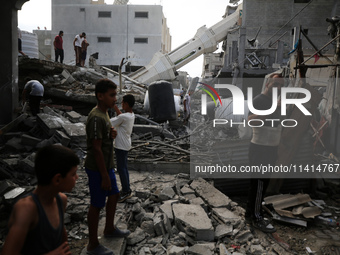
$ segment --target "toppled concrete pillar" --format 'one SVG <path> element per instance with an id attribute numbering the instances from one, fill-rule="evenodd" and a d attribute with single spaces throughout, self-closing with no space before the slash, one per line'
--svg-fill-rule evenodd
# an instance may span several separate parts
<path id="1" fill-rule="evenodd" d="M 179 204 L 174 204 L 173 209 L 175 220 L 176 227 L 181 231 L 185 232 L 187 234 L 192 237 L 197 241 L 210 241 L 214 240 L 214 229 L 212 223 L 210 219 L 206 213 L 203 208 L 197 205 Z"/>

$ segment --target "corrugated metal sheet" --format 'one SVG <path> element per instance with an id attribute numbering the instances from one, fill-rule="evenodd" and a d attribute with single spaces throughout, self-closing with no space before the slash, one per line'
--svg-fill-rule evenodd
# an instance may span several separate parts
<path id="1" fill-rule="evenodd" d="M 31 58 L 39 58 L 39 54 L 38 39 L 37 35 L 35 33 L 31 33 L 26 31 L 21 31 L 22 49 L 23 52 Z"/>

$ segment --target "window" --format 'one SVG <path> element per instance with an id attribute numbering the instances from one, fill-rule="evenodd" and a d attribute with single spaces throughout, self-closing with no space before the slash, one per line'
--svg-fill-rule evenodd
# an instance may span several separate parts
<path id="1" fill-rule="evenodd" d="M 98 37 L 98 43 L 110 43 L 111 41 L 111 37 Z"/>
<path id="2" fill-rule="evenodd" d="M 142 43 L 147 44 L 148 42 L 148 38 L 134 38 L 134 43 Z"/>
<path id="3" fill-rule="evenodd" d="M 135 18 L 148 18 L 148 12 L 135 12 Z"/>
<path id="4" fill-rule="evenodd" d="M 80 12 L 85 12 L 85 8 L 80 8 Z"/>
<path id="5" fill-rule="evenodd" d="M 45 39 L 44 44 L 45 45 L 51 45 L 51 39 Z"/>
<path id="6" fill-rule="evenodd" d="M 294 3 L 308 3 L 311 1 L 309 0 L 294 0 Z"/>
<path id="7" fill-rule="evenodd" d="M 111 18 L 111 12 L 109 11 L 99 11 L 98 13 L 98 17 L 101 18 Z"/>

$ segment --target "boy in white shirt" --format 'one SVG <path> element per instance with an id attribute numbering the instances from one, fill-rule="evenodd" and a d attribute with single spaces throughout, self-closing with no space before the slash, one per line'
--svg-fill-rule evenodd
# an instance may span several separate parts
<path id="1" fill-rule="evenodd" d="M 132 193 L 130 186 L 129 175 L 127 165 L 127 158 L 128 152 L 131 147 L 131 135 L 133 127 L 135 116 L 132 110 L 135 102 L 134 96 L 129 94 L 124 96 L 122 102 L 122 108 L 126 113 L 122 113 L 119 109 L 117 105 L 114 106 L 114 109 L 117 115 L 117 116 L 111 119 L 111 123 L 113 127 L 117 130 L 117 135 L 115 139 L 115 150 L 117 165 L 117 170 L 119 174 L 122 188 L 118 202 L 122 202 L 131 197 Z"/>

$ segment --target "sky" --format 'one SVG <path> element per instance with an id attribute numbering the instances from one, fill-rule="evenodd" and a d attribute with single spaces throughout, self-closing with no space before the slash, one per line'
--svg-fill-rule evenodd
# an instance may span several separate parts
<path id="1" fill-rule="evenodd" d="M 226 8 L 230 0 L 149 0 L 130 0 L 128 4 L 142 4 L 151 5 L 155 4 L 163 6 L 163 11 L 164 15 L 167 19 L 167 23 L 172 37 L 172 50 L 194 37 L 198 28 L 205 25 L 209 28 L 221 20 Z M 51 30 L 51 0 L 30 0 L 23 5 L 21 10 L 18 13 L 18 25 L 21 30 L 30 32 L 37 28 Z M 196 59 L 179 69 L 185 72 L 186 70 L 191 77 L 201 76 L 203 60 L 202 55 Z M 108 4 L 112 4 L 115 0 L 104 0 Z"/>

